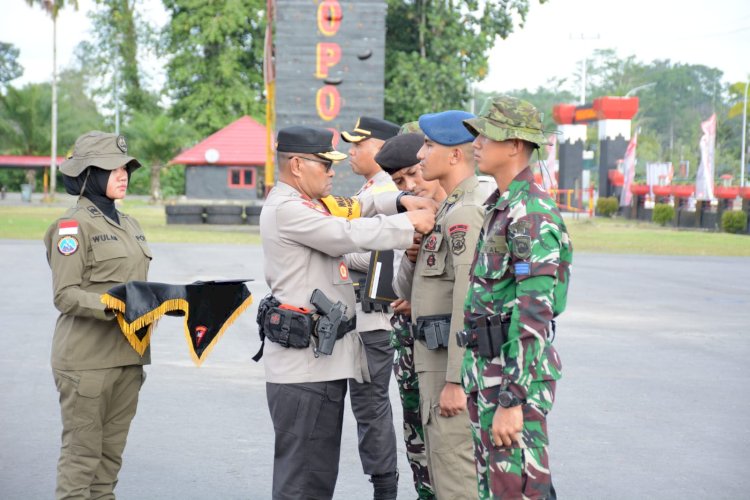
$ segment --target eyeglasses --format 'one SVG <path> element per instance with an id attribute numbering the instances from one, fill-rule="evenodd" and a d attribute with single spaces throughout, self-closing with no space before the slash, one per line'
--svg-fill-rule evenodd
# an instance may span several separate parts
<path id="1" fill-rule="evenodd" d="M 326 160 L 318 158 L 312 158 L 296 155 L 296 157 L 301 159 L 310 161 L 321 164 L 323 165 L 325 169 L 325 173 L 327 173 L 331 170 L 333 166 L 333 162 L 329 160 Z"/>

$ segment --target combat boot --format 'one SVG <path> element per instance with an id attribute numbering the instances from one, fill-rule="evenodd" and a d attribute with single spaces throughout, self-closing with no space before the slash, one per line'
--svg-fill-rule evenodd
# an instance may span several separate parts
<path id="1" fill-rule="evenodd" d="M 370 481 L 374 487 L 374 495 L 373 500 L 396 500 L 398 488 L 398 471 L 386 474 L 372 475 Z"/>

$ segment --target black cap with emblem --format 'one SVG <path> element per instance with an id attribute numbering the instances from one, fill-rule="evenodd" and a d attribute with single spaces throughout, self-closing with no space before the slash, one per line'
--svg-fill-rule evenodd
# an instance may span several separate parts
<path id="1" fill-rule="evenodd" d="M 420 162 L 416 155 L 424 143 L 424 136 L 420 133 L 406 133 L 388 139 L 374 158 L 376 162 L 387 173 L 392 174 L 402 169 L 412 167 Z"/>
<path id="2" fill-rule="evenodd" d="M 374 138 L 380 139 L 385 141 L 397 135 L 400 129 L 399 125 L 386 120 L 364 116 L 358 119 L 352 132 L 342 131 L 341 134 L 343 140 L 350 143 L 356 143 L 367 139 Z"/>
<path id="3" fill-rule="evenodd" d="M 347 158 L 347 155 L 335 150 L 332 144 L 333 134 L 330 130 L 321 128 L 306 126 L 291 126 L 279 130 L 277 135 L 276 148 L 277 152 L 288 153 L 310 153 L 322 158 L 333 161 L 339 161 Z"/>

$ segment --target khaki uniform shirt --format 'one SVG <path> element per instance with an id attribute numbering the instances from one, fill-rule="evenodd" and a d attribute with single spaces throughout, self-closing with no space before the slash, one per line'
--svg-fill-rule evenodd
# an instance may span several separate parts
<path id="1" fill-rule="evenodd" d="M 275 297 L 282 303 L 313 309 L 309 298 L 317 287 L 333 302 L 340 301 L 346 306 L 346 315 L 351 318 L 355 315 L 355 296 L 348 268 L 343 256 L 348 253 L 408 246 L 413 234 L 413 227 L 406 214 L 366 217 L 374 213 L 396 213 L 396 192 L 361 200 L 363 218 L 352 220 L 331 216 L 321 204 L 305 197 L 290 185 L 280 182 L 270 192 L 261 212 L 260 229 L 264 254 L 264 267 L 265 279 Z M 367 364 L 360 339 L 354 330 L 337 341 L 331 355 L 314 356 L 312 346 L 305 349 L 285 348 L 273 342 L 266 343 L 263 357 L 267 381 L 273 383 L 302 383 L 354 378 L 360 381 L 369 379 Z"/>
<path id="2" fill-rule="evenodd" d="M 399 290 L 409 292 L 409 281 L 412 312 L 412 323 L 416 325 L 418 317 L 437 315 L 451 315 L 449 347 L 429 351 L 424 340 L 415 341 L 414 350 L 416 372 L 446 372 L 446 382 L 461 383 L 460 373 L 464 350 L 456 344 L 454 333 L 463 329 L 463 308 L 468 286 L 469 272 L 482 224 L 484 212 L 484 191 L 480 188 L 477 176 L 471 176 L 460 183 L 439 208 L 434 231 L 423 237 L 416 264 L 410 262 L 407 258 L 403 258 L 397 277 Z"/>
<path id="3" fill-rule="evenodd" d="M 366 313 L 362 311 L 361 303 L 356 303 L 357 325 L 357 330 L 362 333 L 378 330 L 391 330 L 390 318 L 393 314 L 380 312 L 374 312 Z M 361 202 L 365 198 L 371 197 L 386 192 L 399 192 L 390 175 L 382 170 L 365 183 L 355 195 Z M 371 252 L 365 252 L 363 253 L 353 253 L 345 255 L 345 262 L 349 268 L 366 274 L 370 264 Z M 399 258 L 394 258 L 394 270 L 398 269 L 398 265 L 400 261 L 400 252 L 396 251 L 394 255 L 399 254 Z"/>
<path id="4" fill-rule="evenodd" d="M 120 225 L 105 217 L 91 201 L 83 197 L 64 216 L 49 227 L 44 238 L 48 262 L 52 271 L 54 305 L 60 311 L 53 339 L 51 361 L 53 368 L 63 370 L 77 370 L 98 369 L 150 363 L 150 350 L 141 356 L 132 348 L 118 326 L 113 313 L 105 311 L 105 305 L 100 301 L 101 295 L 116 285 L 135 280 L 146 281 L 152 255 L 142 230 L 134 218 L 119 213 Z"/>

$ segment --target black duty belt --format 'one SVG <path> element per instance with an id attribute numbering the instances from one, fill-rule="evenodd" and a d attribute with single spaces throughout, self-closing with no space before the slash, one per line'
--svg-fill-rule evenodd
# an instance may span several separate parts
<path id="1" fill-rule="evenodd" d="M 344 306 L 340 303 L 333 304 L 317 289 L 313 295 L 312 301 L 318 311 L 282 304 L 270 294 L 260 302 L 257 318 L 262 346 L 253 358 L 256 362 L 262 357 L 265 338 L 286 348 L 307 348 L 313 341 L 316 358 L 319 354 L 331 354 L 334 342 L 342 338 L 349 332 L 356 329 L 356 317 L 349 319 L 342 315 L 337 316 L 336 323 L 332 323 L 328 316 L 332 311 L 339 310 Z M 320 306 L 326 308 L 327 314 L 321 314 Z M 335 324 L 335 335 L 331 334 L 323 336 L 324 331 L 333 333 Z"/>
<path id="2" fill-rule="evenodd" d="M 425 341 L 428 349 L 432 350 L 440 348 L 447 348 L 449 343 L 450 335 L 450 331 L 451 315 L 434 315 L 430 316 L 420 316 L 412 325 L 412 331 L 415 339 Z"/>

